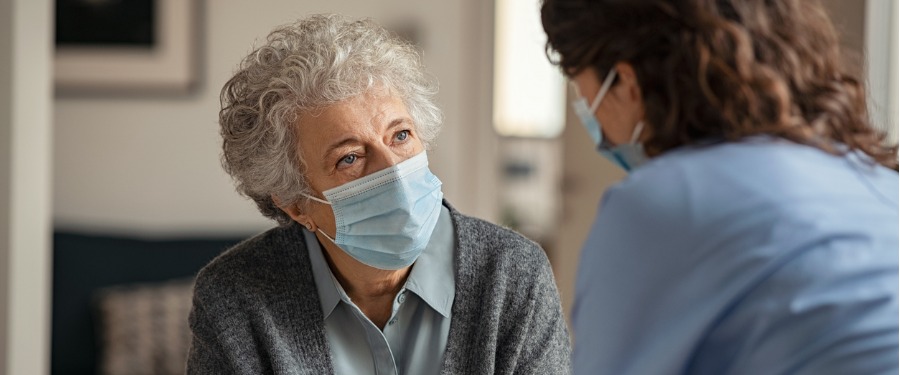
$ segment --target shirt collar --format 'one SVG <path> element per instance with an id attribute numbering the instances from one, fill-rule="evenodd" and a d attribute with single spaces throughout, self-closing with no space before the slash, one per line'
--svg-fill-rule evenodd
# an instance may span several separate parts
<path id="1" fill-rule="evenodd" d="M 453 226 L 449 211 L 446 207 L 442 206 L 440 216 L 428 244 L 414 264 L 404 287 L 418 296 L 437 312 L 446 317 L 450 317 L 455 294 L 455 282 L 454 263 L 456 246 Z M 340 301 L 352 303 L 333 274 L 324 256 L 316 235 L 305 228 L 301 227 L 309 254 L 313 274 L 320 300 L 323 315 L 327 319 Z"/>
<path id="2" fill-rule="evenodd" d="M 439 218 L 430 240 L 426 248 L 414 264 L 406 283 L 405 288 L 416 294 L 433 309 L 445 317 L 450 317 L 455 294 L 455 282 L 454 263 L 456 246 L 453 226 L 449 211 L 446 207 L 442 206 Z"/>
<path id="3" fill-rule="evenodd" d="M 315 234 L 304 228 L 302 228 L 306 245 L 308 250 L 314 279 L 319 296 L 321 306 L 324 317 L 327 319 L 340 300 L 346 295 L 333 275 L 328 264 L 324 258 L 321 247 Z"/>

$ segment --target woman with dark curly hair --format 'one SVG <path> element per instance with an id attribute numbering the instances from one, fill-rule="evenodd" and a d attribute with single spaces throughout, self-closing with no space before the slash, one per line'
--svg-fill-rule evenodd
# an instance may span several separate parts
<path id="1" fill-rule="evenodd" d="M 575 373 L 583 374 L 755 374 L 898 373 L 898 196 L 897 151 L 868 120 L 863 84 L 840 64 L 840 48 L 834 28 L 818 1 L 664 0 L 544 0 L 541 12 L 551 54 L 576 88 L 575 110 L 604 156 L 631 173 L 605 193 L 594 225 L 582 251 L 573 316 Z"/>

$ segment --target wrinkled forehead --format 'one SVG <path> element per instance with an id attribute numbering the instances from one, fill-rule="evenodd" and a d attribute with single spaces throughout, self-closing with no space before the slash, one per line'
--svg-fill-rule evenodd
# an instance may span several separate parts
<path id="1" fill-rule="evenodd" d="M 295 131 L 298 139 L 298 145 L 305 156 L 310 156 L 310 153 L 323 153 L 334 141 L 345 138 L 351 138 L 360 141 L 369 141 L 381 138 L 383 131 L 396 121 L 411 122 L 410 114 L 403 100 L 397 95 L 390 91 L 384 90 L 376 90 L 352 97 L 312 111 L 302 113 L 298 118 Z"/>

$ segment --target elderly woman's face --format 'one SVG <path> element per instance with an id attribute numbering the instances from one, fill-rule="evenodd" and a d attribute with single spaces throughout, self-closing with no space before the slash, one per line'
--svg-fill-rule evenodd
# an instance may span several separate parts
<path id="1" fill-rule="evenodd" d="M 306 114 L 300 117 L 297 131 L 301 156 L 306 163 L 306 177 L 316 196 L 323 199 L 322 192 L 404 161 L 424 151 L 424 146 L 417 133 L 411 117 L 402 99 L 394 95 L 375 91 L 330 106 L 315 115 Z M 334 218 L 330 206 L 312 202 L 301 211 L 312 218 L 316 225 L 331 235 L 334 231 Z"/>

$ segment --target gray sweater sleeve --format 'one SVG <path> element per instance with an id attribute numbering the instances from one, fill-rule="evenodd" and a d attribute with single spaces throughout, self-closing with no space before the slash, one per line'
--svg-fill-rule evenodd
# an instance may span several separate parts
<path id="1" fill-rule="evenodd" d="M 193 336 L 189 352 L 186 373 L 189 374 L 227 374 L 236 373 L 235 369 L 230 368 L 228 360 L 220 355 L 227 351 L 217 339 L 215 332 L 209 328 L 210 318 L 207 314 L 202 303 L 195 298 L 189 320 Z"/>
<path id="2" fill-rule="evenodd" d="M 524 341 L 514 373 L 519 374 L 571 374 L 569 336 L 563 314 L 555 281 L 549 262 L 543 262 L 535 277 L 535 281 L 532 285 L 530 304 L 530 312 L 526 321 L 522 322 L 526 331 L 524 335 L 530 339 Z"/>
<path id="3" fill-rule="evenodd" d="M 201 273 L 195 286 L 192 310 L 189 317 L 189 323 L 193 336 L 187 363 L 187 374 L 255 374 L 264 372 L 260 365 L 260 356 L 253 352 L 254 343 L 245 341 L 251 331 L 248 326 L 248 319 L 234 303 L 235 295 L 234 288 L 227 284 L 233 280 L 222 280 L 216 276 L 209 277 L 207 273 Z"/>
<path id="4" fill-rule="evenodd" d="M 332 372 L 320 305 L 311 274 L 307 254 L 298 230 L 280 227 L 243 242 L 218 257 L 201 271 L 197 278 L 194 289 L 193 307 L 188 321 L 193 337 L 187 363 L 187 374 L 328 374 Z"/>
<path id="5" fill-rule="evenodd" d="M 476 373 L 509 374 L 571 374 L 570 346 L 566 325 L 552 271 L 546 255 L 539 245 L 515 232 L 478 219 L 467 217 L 454 212 L 459 234 L 458 255 L 457 298 L 454 304 L 454 323 L 451 327 L 450 338 L 443 374 Z"/>

